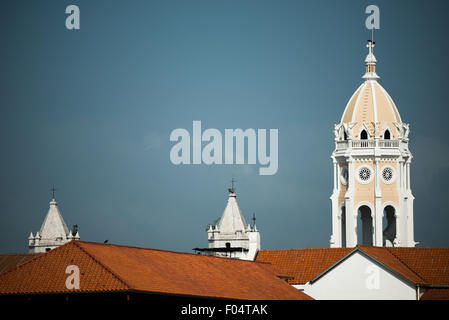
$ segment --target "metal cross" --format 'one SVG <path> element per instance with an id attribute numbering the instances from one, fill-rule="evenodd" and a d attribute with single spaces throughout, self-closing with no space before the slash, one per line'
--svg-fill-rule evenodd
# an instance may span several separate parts
<path id="1" fill-rule="evenodd" d="M 54 186 L 49 190 L 52 191 L 52 199 L 55 199 L 55 191 L 57 190 Z"/>
<path id="2" fill-rule="evenodd" d="M 234 185 L 236 181 L 234 178 L 235 177 L 232 177 L 231 184 L 231 188 L 230 188 L 227 190 L 231 193 L 235 193 L 235 189 Z"/>

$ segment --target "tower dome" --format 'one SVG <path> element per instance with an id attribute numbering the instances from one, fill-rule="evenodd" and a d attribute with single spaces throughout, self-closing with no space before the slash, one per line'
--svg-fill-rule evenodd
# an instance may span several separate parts
<path id="1" fill-rule="evenodd" d="M 379 77 L 376 72 L 376 59 L 373 53 L 374 42 L 369 40 L 367 46 L 369 51 L 365 61 L 366 71 L 362 78 L 364 81 L 352 96 L 347 104 L 340 121 L 334 128 L 335 142 L 335 149 L 332 154 L 334 173 L 333 177 L 334 183 L 331 197 L 332 209 L 332 234 L 330 240 L 331 247 L 353 247 L 359 244 L 377 246 L 400 246 L 411 247 L 415 246 L 413 227 L 413 203 L 414 197 L 411 191 L 410 176 L 410 167 L 412 156 L 408 148 L 409 124 L 403 123 L 395 104 L 390 96 L 378 82 Z"/>
<path id="2" fill-rule="evenodd" d="M 354 93 L 348 102 L 341 118 L 340 125 L 347 129 L 346 133 L 352 133 L 352 139 L 362 139 L 361 134 L 364 128 L 368 135 L 367 139 L 373 138 L 377 135 L 385 139 L 385 133 L 388 129 L 387 139 L 397 139 L 400 133 L 398 131 L 397 126 L 402 123 L 401 117 L 393 100 L 387 92 L 378 82 L 379 76 L 375 73 L 376 59 L 372 51 L 375 43 L 369 40 L 367 45 L 369 52 L 365 60 L 366 68 L 366 74 L 361 78 L 365 80 Z M 376 134 L 376 123 L 380 131 Z"/>

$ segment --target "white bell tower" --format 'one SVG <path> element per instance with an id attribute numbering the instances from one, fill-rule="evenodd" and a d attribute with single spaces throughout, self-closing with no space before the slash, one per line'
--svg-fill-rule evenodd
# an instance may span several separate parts
<path id="1" fill-rule="evenodd" d="M 58 208 L 57 201 L 53 198 L 49 204 L 49 209 L 40 230 L 35 235 L 31 232 L 28 238 L 29 253 L 40 253 L 49 251 L 72 240 L 77 240 L 81 239 L 77 230 L 69 230 Z"/>
<path id="2" fill-rule="evenodd" d="M 330 247 L 353 247 L 357 245 L 415 247 L 413 223 L 413 198 L 410 182 L 410 165 L 412 157 L 408 147 L 409 125 L 403 122 L 391 97 L 378 82 L 379 77 L 376 73 L 376 59 L 373 53 L 374 43 L 370 39 L 367 44 L 368 54 L 365 60 L 366 67 L 363 82 L 352 96 L 347 104 L 340 122 L 334 126 L 335 149 L 332 155 L 334 174 L 333 192 L 330 198 L 332 205 L 332 233 L 330 241 Z"/>
<path id="3" fill-rule="evenodd" d="M 260 235 L 255 223 L 255 216 L 253 227 L 246 223 L 236 199 L 237 197 L 233 186 L 232 188 L 228 189 L 229 193 L 227 204 L 218 225 L 211 225 L 207 231 L 208 235 L 209 251 L 218 256 L 228 256 L 245 260 L 253 260 L 260 249 Z"/>

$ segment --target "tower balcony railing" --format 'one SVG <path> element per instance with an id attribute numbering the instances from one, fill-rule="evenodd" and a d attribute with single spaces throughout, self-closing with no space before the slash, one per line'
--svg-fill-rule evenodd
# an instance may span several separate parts
<path id="1" fill-rule="evenodd" d="M 399 148 L 400 144 L 400 140 L 382 140 L 371 139 L 367 140 L 350 140 L 336 141 L 336 146 L 337 150 L 344 150 L 349 148 L 350 147 L 354 149 L 374 148 L 378 147 L 379 148 Z"/>

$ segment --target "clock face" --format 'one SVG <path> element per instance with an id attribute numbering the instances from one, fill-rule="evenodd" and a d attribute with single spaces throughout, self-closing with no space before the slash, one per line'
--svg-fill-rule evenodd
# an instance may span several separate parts
<path id="1" fill-rule="evenodd" d="M 346 166 L 341 169 L 341 171 L 340 178 L 341 182 L 343 185 L 347 185 L 348 183 L 348 168 Z"/>

